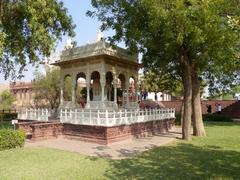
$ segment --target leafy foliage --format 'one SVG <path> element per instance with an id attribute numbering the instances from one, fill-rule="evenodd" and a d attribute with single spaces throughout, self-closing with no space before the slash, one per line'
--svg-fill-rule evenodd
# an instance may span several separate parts
<path id="1" fill-rule="evenodd" d="M 8 121 L 0 121 L 0 130 L 3 129 L 11 129 L 12 128 L 12 124 Z"/>
<path id="2" fill-rule="evenodd" d="M 0 151 L 3 150 L 15 148 L 19 147 L 23 147 L 25 140 L 25 134 L 24 132 L 19 130 L 15 131 L 14 131 L 10 129 L 4 129 L 0 130 Z"/>
<path id="3" fill-rule="evenodd" d="M 157 93 L 158 92 L 163 92 L 177 96 L 183 96 L 183 87 L 181 83 L 181 80 L 174 78 L 176 77 L 172 74 L 164 71 L 159 72 L 150 71 L 146 72 L 145 72 L 144 76 L 143 76 L 141 84 L 141 88 L 148 91 Z"/>
<path id="4" fill-rule="evenodd" d="M 71 101 L 72 97 L 72 77 L 70 76 L 66 76 L 64 80 L 64 100 L 67 101 Z M 79 94 L 78 92 L 75 94 Z M 79 91 L 79 88 L 78 89 Z"/>
<path id="5" fill-rule="evenodd" d="M 50 107 L 51 109 L 58 108 L 60 101 L 60 88 L 61 90 L 60 83 L 60 72 L 59 68 L 53 68 L 46 72 L 46 75 L 41 73 L 37 72 L 35 76 L 35 80 L 33 84 L 33 89 L 35 93 L 34 99 L 35 101 L 35 105 L 38 107 L 42 106 L 41 107 L 45 106 L 46 107 Z M 71 76 L 66 76 L 64 80 L 64 100 L 67 101 L 71 101 L 72 91 L 72 80 Z M 81 95 L 81 90 L 83 90 L 79 87 L 77 88 L 76 97 L 79 99 Z"/>
<path id="6" fill-rule="evenodd" d="M 239 54 L 240 46 L 240 41 L 239 24 L 237 20 L 240 16 L 240 9 L 239 0 L 206 0 L 202 1 L 196 0 L 173 0 L 169 1 L 149 0 L 133 0 L 129 1 L 123 0 L 92 0 L 92 6 L 97 10 L 86 12 L 89 16 L 98 18 L 102 23 L 102 30 L 113 29 L 116 34 L 108 39 L 113 43 L 124 41 L 127 47 L 134 51 L 142 52 L 143 56 L 143 63 L 145 70 L 159 72 L 166 71 L 175 77 L 180 76 L 184 89 L 184 104 L 183 127 L 183 138 L 190 140 L 191 136 L 191 120 L 193 121 L 194 129 L 194 135 L 204 136 L 205 135 L 200 108 L 200 83 L 203 79 L 208 80 L 209 85 L 214 87 L 221 88 L 234 82 L 240 70 L 240 58 Z"/>
<path id="7" fill-rule="evenodd" d="M 43 105 L 50 107 L 51 109 L 56 108 L 57 108 L 59 104 L 60 90 L 60 72 L 58 68 L 55 68 L 48 71 L 47 71 L 46 75 L 45 75 L 38 73 L 36 74 L 35 81 L 33 84 L 33 89 L 35 93 L 35 98 L 34 96 L 36 106 L 45 106 Z"/>
<path id="8" fill-rule="evenodd" d="M 0 122 L 3 121 L 10 121 L 17 118 L 17 113 L 0 113 Z"/>
<path id="9" fill-rule="evenodd" d="M 19 67 L 19 71 L 20 75 L 28 63 L 33 64 L 39 63 L 42 56 L 49 56 L 57 40 L 60 39 L 64 35 L 74 36 L 72 18 L 67 14 L 67 10 L 62 1 L 54 0 L 20 0 L 16 1 L 8 0 L 0 0 L 0 73 L 4 74 L 6 78 L 10 76 L 16 77 L 16 72 L 15 68 Z"/>
<path id="10" fill-rule="evenodd" d="M 186 53 L 193 63 L 197 65 L 198 75 L 208 79 L 212 82 L 217 80 L 223 84 L 231 82 L 234 77 L 234 71 L 239 71 L 240 67 L 239 57 L 236 56 L 239 51 L 239 33 L 232 28 L 232 23 L 228 21 L 230 16 L 233 19 L 239 17 L 239 1 L 207 0 L 208 1 L 186 0 L 160 1 L 156 0 L 134 0 L 130 1 L 120 0 L 113 0 L 109 1 L 101 0 L 92 0 L 92 4 L 96 11 L 86 13 L 92 17 L 97 17 L 102 23 L 102 31 L 111 28 L 115 30 L 115 35 L 109 38 L 111 42 L 118 42 L 123 40 L 132 50 L 140 50 L 143 54 L 143 62 L 145 68 L 158 71 L 170 66 L 174 67 L 175 72 L 181 75 L 182 71 L 179 62 L 182 53 Z M 228 81 L 223 81 L 223 76 L 227 77 Z M 238 27 L 237 23 L 233 24 Z"/>
<path id="11" fill-rule="evenodd" d="M 221 89 L 210 89 L 210 97 L 209 95 L 208 99 L 219 99 L 232 100 L 236 98 L 236 94 L 240 93 L 240 85 L 231 85 L 233 86 L 229 86 L 229 89 L 221 91 Z"/>
<path id="12" fill-rule="evenodd" d="M 14 100 L 15 102 L 15 98 L 14 96 L 9 90 L 6 90 L 2 92 L 0 96 L 0 109 L 10 109 L 13 105 Z"/>

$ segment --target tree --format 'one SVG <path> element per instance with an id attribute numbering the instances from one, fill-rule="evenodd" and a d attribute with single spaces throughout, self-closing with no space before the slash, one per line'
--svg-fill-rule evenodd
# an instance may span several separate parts
<path id="1" fill-rule="evenodd" d="M 35 76 L 35 79 L 33 85 L 33 90 L 35 94 L 34 99 L 35 105 L 39 107 L 44 106 L 44 107 L 48 107 L 52 109 L 56 109 L 59 107 L 60 99 L 60 72 L 59 68 L 52 68 L 44 74 L 37 72 Z M 72 91 L 72 79 L 69 75 L 65 78 L 64 85 L 64 100 L 67 101 L 71 101 Z M 77 87 L 76 98 L 80 99 L 82 89 L 79 87 Z"/>
<path id="2" fill-rule="evenodd" d="M 93 12 L 88 11 L 87 14 L 92 17 L 97 17 L 102 23 L 102 31 L 111 28 L 115 30 L 115 35 L 109 38 L 110 42 L 114 43 L 124 41 L 129 48 L 134 51 L 142 52 L 143 56 L 143 64 L 146 69 L 153 69 L 160 71 L 167 67 L 171 67 L 181 78 L 184 89 L 184 117 L 182 129 L 183 131 L 183 139 L 191 140 L 191 121 L 193 116 L 194 135 L 200 136 L 204 136 L 205 132 L 202 119 L 200 96 L 200 82 L 204 79 L 208 79 L 212 81 L 215 79 L 221 80 L 221 77 L 228 75 L 228 80 L 232 79 L 239 69 L 239 44 L 238 23 L 233 23 L 229 21 L 229 17 L 235 20 L 239 17 L 240 9 L 238 0 L 207 0 L 203 1 L 197 0 L 175 0 L 169 1 L 161 0 L 133 0 L 129 1 L 123 0 L 92 0 L 92 6 L 97 9 Z"/>
<path id="3" fill-rule="evenodd" d="M 37 106 L 46 106 L 52 108 L 50 109 L 58 108 L 60 101 L 60 72 L 58 68 L 54 68 L 46 72 L 46 75 L 45 75 L 38 73 L 36 74 L 34 83 L 33 84 L 33 90 L 35 94 L 34 99 L 36 107 Z"/>
<path id="4" fill-rule="evenodd" d="M 13 94 L 8 90 L 5 90 L 1 93 L 0 98 L 0 109 L 8 109 L 12 108 L 13 104 L 14 101 L 16 100 Z"/>
<path id="5" fill-rule="evenodd" d="M 71 76 L 67 76 L 66 78 L 65 76 L 64 85 L 64 100 L 67 101 L 71 101 L 72 95 L 72 90 L 71 92 L 72 86 L 72 77 Z M 78 92 L 75 93 L 78 94 Z"/>
<path id="6" fill-rule="evenodd" d="M 180 79 L 178 79 L 172 74 L 168 72 L 162 71 L 161 72 L 147 71 L 148 72 L 144 72 L 144 75 L 141 81 L 141 88 L 145 90 L 157 93 L 158 92 L 162 92 L 170 94 L 176 96 L 183 96 L 183 87 L 182 87 Z"/>
<path id="7" fill-rule="evenodd" d="M 214 88 L 212 90 L 212 86 L 209 90 L 211 91 L 209 91 L 210 97 L 209 95 L 208 99 L 215 99 L 228 100 L 232 100 L 236 98 L 236 94 L 240 93 L 240 85 L 239 85 L 234 84 L 230 86 L 229 89 L 223 89 L 225 90 L 219 89 L 221 90 Z"/>
<path id="8" fill-rule="evenodd" d="M 67 10 L 64 6 L 62 1 L 54 0 L 0 0 L 0 73 L 4 74 L 5 78 L 8 78 L 9 76 L 16 77 L 16 71 L 20 77 L 27 64 L 38 64 L 43 56 L 49 56 L 57 40 L 60 39 L 64 35 L 74 36 L 72 18 L 67 14 Z M 15 69 L 18 68 L 18 71 Z"/>

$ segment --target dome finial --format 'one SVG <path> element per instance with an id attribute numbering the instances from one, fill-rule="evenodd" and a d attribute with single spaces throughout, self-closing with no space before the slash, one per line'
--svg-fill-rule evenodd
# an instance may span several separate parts
<path id="1" fill-rule="evenodd" d="M 98 42 L 102 40 L 103 38 L 103 34 L 100 29 L 99 29 L 96 36 L 96 42 Z"/>
<path id="2" fill-rule="evenodd" d="M 67 39 L 66 44 L 65 42 L 64 50 L 70 49 L 74 48 L 73 47 L 74 42 L 73 42 L 72 38 L 68 38 L 70 39 Z"/>

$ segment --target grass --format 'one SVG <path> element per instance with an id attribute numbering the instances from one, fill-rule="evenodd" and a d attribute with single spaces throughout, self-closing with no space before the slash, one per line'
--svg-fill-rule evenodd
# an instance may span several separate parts
<path id="1" fill-rule="evenodd" d="M 44 148 L 32 148 L 16 149 L 0 152 L 0 179 L 152 179 L 236 179 L 240 179 L 240 123 L 226 122 L 206 122 L 206 128 L 208 136 L 201 138 L 195 138 L 190 142 L 179 140 L 174 143 L 147 151 L 133 158 L 122 160 L 110 160 L 99 158 L 84 156 L 79 154 Z"/>

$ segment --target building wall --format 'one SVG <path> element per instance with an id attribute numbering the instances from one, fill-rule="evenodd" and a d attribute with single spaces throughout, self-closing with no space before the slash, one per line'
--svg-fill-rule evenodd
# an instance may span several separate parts
<path id="1" fill-rule="evenodd" d="M 34 105 L 34 94 L 32 88 L 32 82 L 18 82 L 14 83 L 10 83 L 10 90 L 13 94 L 15 96 L 16 100 L 14 104 L 16 108 L 29 107 L 35 106 Z"/>
<path id="2" fill-rule="evenodd" d="M 235 103 L 237 101 L 233 100 L 205 100 L 201 102 L 202 108 L 202 113 L 205 114 L 207 113 L 207 106 L 210 105 L 212 106 L 212 113 L 215 113 L 217 110 L 217 104 L 220 104 L 222 106 L 222 110 L 223 110 L 229 106 Z M 179 113 L 181 111 L 182 101 L 162 101 L 164 102 L 160 102 L 167 108 L 175 108 L 176 112 Z"/>

